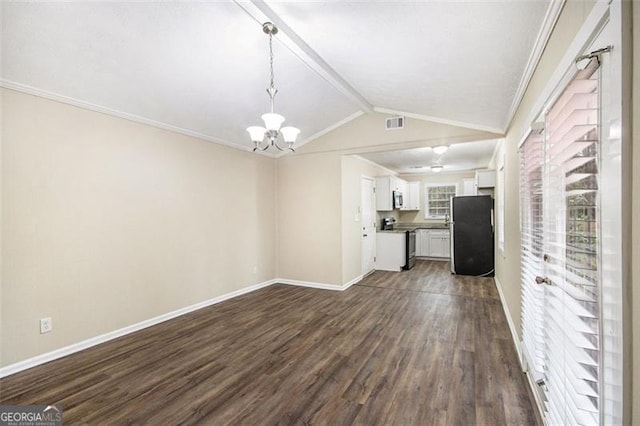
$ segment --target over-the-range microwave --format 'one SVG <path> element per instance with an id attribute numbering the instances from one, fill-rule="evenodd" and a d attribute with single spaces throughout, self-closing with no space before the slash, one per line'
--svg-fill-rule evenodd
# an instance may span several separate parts
<path id="1" fill-rule="evenodd" d="M 401 191 L 393 191 L 393 209 L 399 209 L 403 207 L 403 195 Z"/>

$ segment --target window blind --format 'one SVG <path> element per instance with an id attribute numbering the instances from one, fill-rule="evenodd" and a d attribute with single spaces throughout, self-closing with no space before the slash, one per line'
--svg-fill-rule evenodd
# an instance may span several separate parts
<path id="1" fill-rule="evenodd" d="M 543 394 L 545 415 L 549 424 L 570 424 L 575 425 L 596 424 L 600 423 L 601 397 L 600 287 L 599 240 L 598 148 L 599 144 L 598 109 L 598 61 L 594 58 L 585 70 L 578 72 L 549 109 L 545 117 L 544 132 L 530 134 L 520 149 L 521 245 L 522 312 L 523 351 L 528 366 Z"/>
<path id="2" fill-rule="evenodd" d="M 542 379 L 544 371 L 544 338 L 543 333 L 544 307 L 544 288 L 535 283 L 535 277 L 542 275 L 542 217 L 543 211 L 542 188 L 542 173 L 544 157 L 543 132 L 537 132 L 529 135 L 519 150 L 520 164 L 521 246 L 522 317 L 523 352 L 535 382 Z"/>
<path id="3" fill-rule="evenodd" d="M 543 246 L 547 261 L 543 262 L 544 275 L 550 280 L 551 285 L 545 285 L 544 313 L 546 395 L 550 424 L 599 424 L 600 365 L 600 322 L 598 246 L 598 129 L 598 60 L 593 60 L 586 69 L 577 74 L 550 109 L 546 117 L 545 174 L 543 181 Z"/>

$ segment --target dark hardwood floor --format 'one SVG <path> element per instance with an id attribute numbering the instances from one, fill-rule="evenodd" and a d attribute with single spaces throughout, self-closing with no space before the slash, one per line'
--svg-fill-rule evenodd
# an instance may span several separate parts
<path id="1" fill-rule="evenodd" d="M 136 423 L 141 424 L 306 424 L 485 425 L 537 424 L 538 422 L 492 278 L 451 276 L 446 262 L 419 261 L 411 271 L 399 273 L 376 272 L 343 293 L 281 285 L 277 285 L 215 305 L 67 357 L 0 380 L 0 400 L 4 404 L 62 404 L 65 424 L 85 423 L 90 424 Z"/>

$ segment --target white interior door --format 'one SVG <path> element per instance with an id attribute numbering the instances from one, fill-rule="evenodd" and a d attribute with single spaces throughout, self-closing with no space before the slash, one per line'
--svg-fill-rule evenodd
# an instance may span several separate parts
<path id="1" fill-rule="evenodd" d="M 361 236 L 362 244 L 362 275 L 366 274 L 372 271 L 375 266 L 376 244 L 376 233 L 375 186 L 375 181 L 371 178 L 362 176 L 361 181 L 361 224 L 362 232 Z"/>

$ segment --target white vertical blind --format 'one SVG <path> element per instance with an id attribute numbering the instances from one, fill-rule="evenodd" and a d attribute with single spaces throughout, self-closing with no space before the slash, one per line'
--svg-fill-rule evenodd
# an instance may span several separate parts
<path id="1" fill-rule="evenodd" d="M 599 205 L 598 182 L 599 117 L 598 104 L 598 61 L 593 59 L 586 69 L 577 73 L 546 114 L 544 134 L 530 134 L 520 149 L 521 229 L 522 238 L 521 265 L 524 354 L 530 370 L 542 386 L 545 416 L 549 424 L 591 425 L 599 423 L 601 406 L 600 269 Z M 536 277 L 545 278 L 546 284 L 536 284 Z"/>
<path id="2" fill-rule="evenodd" d="M 542 274 L 542 217 L 543 211 L 542 188 L 542 174 L 544 158 L 543 135 L 539 132 L 530 134 L 519 151 L 520 167 L 521 246 L 522 317 L 523 337 L 523 351 L 531 373 L 536 381 L 543 377 L 544 369 L 544 341 L 543 330 L 544 308 L 544 288 L 535 283 L 535 277 Z"/>
<path id="3" fill-rule="evenodd" d="M 599 218 L 598 175 L 598 85 L 597 60 L 593 60 L 586 70 L 578 73 L 551 108 L 546 116 L 545 169 L 543 180 L 544 211 L 543 216 L 543 246 L 547 261 L 543 262 L 543 273 L 552 283 L 544 286 L 545 386 L 549 421 L 554 424 L 599 424 L 600 366 L 600 285 L 598 222 Z"/>

